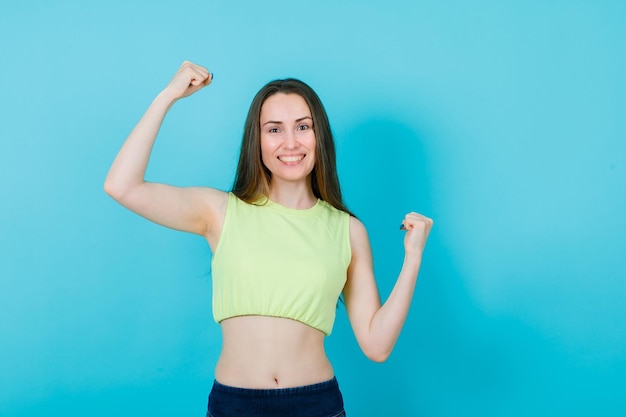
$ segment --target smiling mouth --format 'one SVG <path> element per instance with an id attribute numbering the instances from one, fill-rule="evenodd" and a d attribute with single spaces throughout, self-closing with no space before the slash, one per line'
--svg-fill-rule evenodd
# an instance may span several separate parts
<path id="1" fill-rule="evenodd" d="M 290 156 L 278 156 L 278 159 L 283 162 L 290 163 L 298 162 L 302 160 L 305 156 L 303 153 L 302 155 Z"/>

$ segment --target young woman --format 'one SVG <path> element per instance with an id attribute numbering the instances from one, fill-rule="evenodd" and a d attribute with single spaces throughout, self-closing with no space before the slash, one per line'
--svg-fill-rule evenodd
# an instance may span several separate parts
<path id="1" fill-rule="evenodd" d="M 121 148 L 110 169 L 105 184 L 105 191 L 122 205 L 148 219 L 164 226 L 205 236 L 213 253 L 213 315 L 222 328 L 223 346 L 215 371 L 215 382 L 209 398 L 208 417 L 281 416 L 329 417 L 345 415 L 342 397 L 324 349 L 324 338 L 332 330 L 338 298 L 343 292 L 346 309 L 358 343 L 367 357 L 378 362 L 386 360 L 392 350 L 407 316 L 432 220 L 417 213 L 408 213 L 403 220 L 405 257 L 399 277 L 387 301 L 382 306 L 373 272 L 371 249 L 365 227 L 343 204 L 336 169 L 334 144 L 326 113 L 317 95 L 308 85 L 293 79 L 271 81 L 256 94 L 248 113 L 234 187 L 231 193 L 207 187 L 183 188 L 144 181 L 144 176 L 153 144 L 167 111 L 177 101 L 211 84 L 213 77 L 206 68 L 186 61 L 165 89 L 157 96 Z"/>

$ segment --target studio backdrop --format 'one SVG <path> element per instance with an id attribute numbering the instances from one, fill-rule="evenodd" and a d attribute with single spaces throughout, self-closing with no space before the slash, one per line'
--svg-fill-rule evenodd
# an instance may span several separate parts
<path id="1" fill-rule="evenodd" d="M 103 182 L 115 154 L 141 115 L 185 59 L 204 65 L 216 75 L 212 85 L 175 105 L 167 116 L 156 143 L 146 179 L 178 185 L 206 185 L 228 190 L 232 184 L 247 109 L 256 91 L 272 78 L 297 77 L 314 87 L 325 104 L 336 139 L 339 174 L 346 203 L 369 229 L 380 296 L 388 296 L 403 261 L 403 234 L 397 228 L 406 211 L 419 211 L 435 220 L 408 320 L 391 358 L 381 365 L 368 361 L 357 346 L 342 304 L 326 347 L 343 392 L 348 416 L 624 416 L 626 369 L 626 51 L 626 2 L 616 0 L 480 1 L 122 1 L 35 0 L 1 3 L 0 12 L 0 415 L 4 417 L 53 416 L 203 416 L 221 343 L 219 328 L 211 317 L 211 252 L 203 238 L 159 227 L 117 205 L 103 192 Z"/>

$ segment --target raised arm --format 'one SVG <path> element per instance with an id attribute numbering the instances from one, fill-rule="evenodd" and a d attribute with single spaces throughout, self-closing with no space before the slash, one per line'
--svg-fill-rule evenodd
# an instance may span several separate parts
<path id="1" fill-rule="evenodd" d="M 105 191 L 113 198 L 125 207 L 150 220 L 167 227 L 207 236 L 209 242 L 221 225 L 227 201 L 227 193 L 210 188 L 196 187 L 183 188 L 145 181 L 144 177 L 153 145 L 161 125 L 168 110 L 178 99 L 191 95 L 211 83 L 212 76 L 207 69 L 189 62 L 184 62 L 167 87 L 159 93 L 128 137 L 116 157 L 108 173 L 104 186 Z"/>
<path id="2" fill-rule="evenodd" d="M 406 231 L 404 239 L 405 255 L 401 271 L 394 287 L 386 302 L 382 306 L 374 275 L 371 248 L 366 230 L 362 223 L 355 218 L 351 218 L 350 229 L 350 236 L 352 251 L 352 259 L 348 271 L 348 277 L 344 291 L 345 304 L 352 327 L 360 347 L 368 358 L 377 362 L 384 362 L 389 356 L 398 338 L 408 313 L 421 264 L 422 255 L 427 238 L 433 223 L 431 219 L 416 213 L 408 213 L 402 223 L 403 227 Z"/>

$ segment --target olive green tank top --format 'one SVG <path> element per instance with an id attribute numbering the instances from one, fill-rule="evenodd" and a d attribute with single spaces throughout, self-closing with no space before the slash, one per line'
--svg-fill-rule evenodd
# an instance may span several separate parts
<path id="1" fill-rule="evenodd" d="M 349 233 L 349 215 L 320 200 L 310 209 L 300 210 L 288 208 L 270 200 L 258 205 L 246 203 L 230 193 L 223 228 L 212 262 L 213 300 L 213 313 L 216 323 L 235 316 L 256 315 L 283 317 L 299 321 L 330 335 L 334 323 L 337 302 L 345 284 L 351 256 Z"/>

